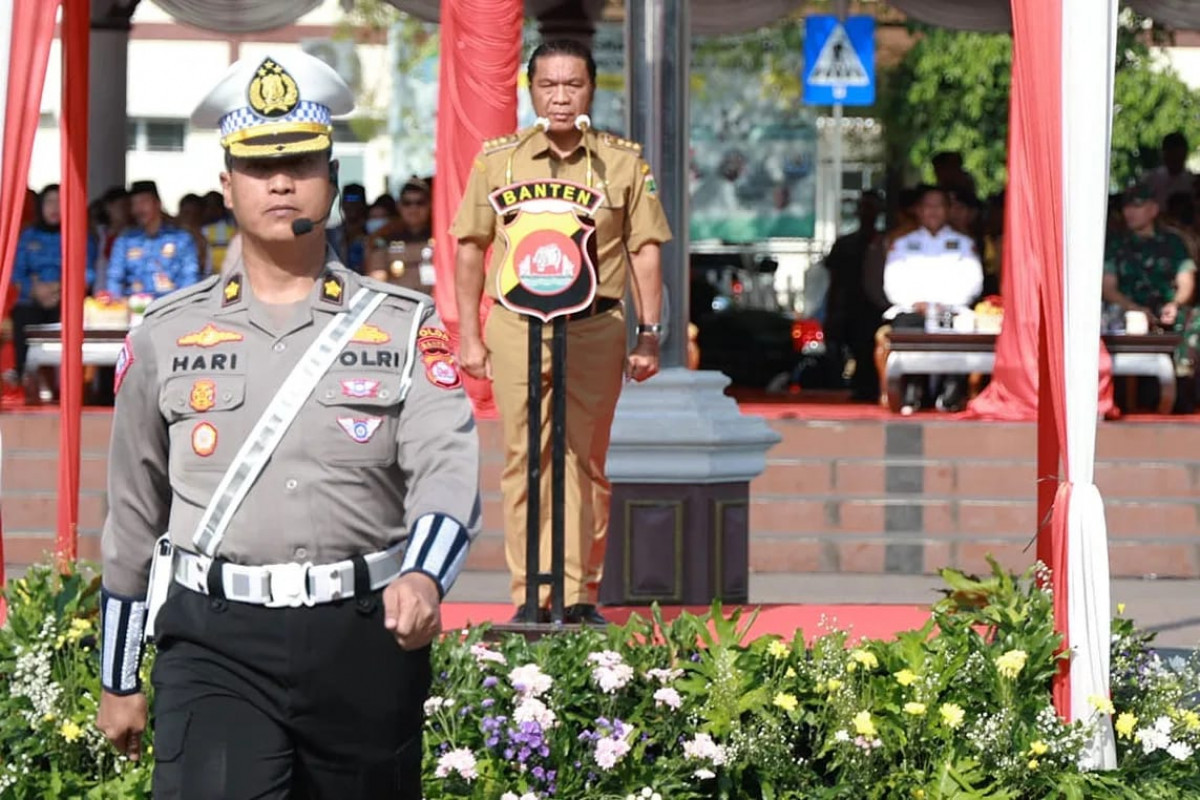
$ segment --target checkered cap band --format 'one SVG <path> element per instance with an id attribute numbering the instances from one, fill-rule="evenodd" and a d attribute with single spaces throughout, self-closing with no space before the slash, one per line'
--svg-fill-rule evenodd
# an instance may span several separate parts
<path id="1" fill-rule="evenodd" d="M 244 129 L 290 122 L 302 122 L 332 125 L 332 121 L 329 108 L 325 105 L 309 101 L 300 101 L 289 114 L 279 117 L 263 117 L 248 106 L 237 109 L 227 114 L 221 119 L 220 128 L 222 138 Z"/>

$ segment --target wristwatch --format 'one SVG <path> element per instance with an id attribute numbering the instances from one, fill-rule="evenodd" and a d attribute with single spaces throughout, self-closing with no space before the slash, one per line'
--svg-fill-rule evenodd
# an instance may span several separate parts
<path id="1" fill-rule="evenodd" d="M 663 330 L 662 324 L 658 323 L 648 324 L 638 323 L 636 331 L 639 336 L 644 335 L 651 336 L 656 338 L 661 337 Z"/>

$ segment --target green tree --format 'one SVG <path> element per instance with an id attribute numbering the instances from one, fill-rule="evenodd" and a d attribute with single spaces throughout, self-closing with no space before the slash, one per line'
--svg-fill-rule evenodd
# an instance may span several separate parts
<path id="1" fill-rule="evenodd" d="M 914 25 L 913 30 L 920 38 L 898 65 L 881 76 L 880 99 L 877 110 L 884 124 L 890 164 L 902 164 L 925 180 L 932 179 L 930 157 L 941 149 L 962 151 L 966 168 L 976 179 L 980 193 L 992 193 L 1003 187 L 1006 180 L 1009 93 L 1011 88 L 1011 37 L 1006 34 L 963 33 Z M 1164 134 L 1181 129 L 1192 142 L 1200 141 L 1200 92 L 1190 89 L 1168 65 L 1152 51 L 1152 46 L 1171 43 L 1170 33 L 1133 14 L 1124 13 L 1118 35 L 1112 151 L 1112 185 L 1119 188 L 1159 162 L 1159 147 Z"/>

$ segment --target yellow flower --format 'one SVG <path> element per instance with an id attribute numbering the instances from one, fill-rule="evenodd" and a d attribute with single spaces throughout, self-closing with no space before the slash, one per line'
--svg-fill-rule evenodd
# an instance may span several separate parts
<path id="1" fill-rule="evenodd" d="M 965 718 L 965 712 L 959 705 L 952 703 L 948 703 L 942 705 L 939 711 L 942 720 L 949 729 L 957 729 L 962 725 Z"/>
<path id="2" fill-rule="evenodd" d="M 785 678 L 792 679 L 797 677 L 797 674 L 793 667 L 789 667 L 785 673 Z"/>
<path id="3" fill-rule="evenodd" d="M 1115 713 L 1115 709 L 1110 699 L 1099 696 L 1093 695 L 1088 697 L 1088 703 L 1096 710 L 1101 713 L 1111 715 Z"/>
<path id="4" fill-rule="evenodd" d="M 789 648 L 780 640 L 774 640 L 768 645 L 767 650 L 768 654 L 777 659 L 783 659 L 787 658 L 790 652 Z"/>
<path id="5" fill-rule="evenodd" d="M 904 709 L 905 713 L 915 716 L 923 716 L 926 712 L 926 705 L 918 702 L 909 702 L 905 704 Z"/>
<path id="6" fill-rule="evenodd" d="M 67 742 L 74 742 L 81 736 L 83 732 L 81 728 L 72 721 L 65 721 L 60 729 L 60 733 Z"/>
<path id="7" fill-rule="evenodd" d="M 869 712 L 863 711 L 855 715 L 853 719 L 853 724 L 857 733 L 866 737 L 873 737 L 877 734 L 877 730 Z"/>
<path id="8" fill-rule="evenodd" d="M 1036 740 L 1030 744 L 1030 755 L 1039 756 L 1046 754 L 1050 748 L 1041 740 Z"/>
<path id="9" fill-rule="evenodd" d="M 91 630 L 92 625 L 89 619 L 76 618 L 71 621 L 71 629 L 85 633 Z"/>
<path id="10" fill-rule="evenodd" d="M 1200 716 L 1194 710 L 1188 710 L 1183 712 L 1182 717 L 1186 730 L 1193 731 L 1200 729 Z"/>
<path id="11" fill-rule="evenodd" d="M 914 797 L 917 800 L 924 800 L 925 796 L 925 790 L 917 788 L 914 792 Z"/>
<path id="12" fill-rule="evenodd" d="M 1118 717 L 1115 723 L 1115 730 L 1120 737 L 1127 738 L 1131 738 L 1136 727 L 1138 720 L 1136 716 L 1130 712 L 1123 712 Z"/>
<path id="13" fill-rule="evenodd" d="M 830 678 L 826 685 L 829 692 L 834 692 L 838 690 L 843 686 L 843 682 L 838 679 L 834 679 Z"/>
<path id="14" fill-rule="evenodd" d="M 778 693 L 773 700 L 774 705 L 786 711 L 790 712 L 796 710 L 798 703 L 797 698 L 793 695 L 789 693 Z"/>
<path id="15" fill-rule="evenodd" d="M 895 678 L 900 685 L 907 687 L 913 684 L 917 679 L 917 675 L 908 669 L 903 669 L 895 674 Z"/>
<path id="16" fill-rule="evenodd" d="M 1039 765 L 1038 759 L 1031 759 L 1028 763 L 1028 770 L 1036 770 Z"/>
<path id="17" fill-rule="evenodd" d="M 44 715 L 43 720 L 45 722 L 53 722 L 56 718 L 54 713 L 51 712 Z"/>
<path id="18" fill-rule="evenodd" d="M 1015 679 L 1023 669 L 1027 660 L 1027 654 L 1022 650 L 1010 650 L 998 657 L 995 662 L 998 670 L 1002 676 L 1011 679 Z"/>
<path id="19" fill-rule="evenodd" d="M 858 665 L 854 662 L 850 662 L 847 666 L 847 673 L 854 673 L 857 669 Z"/>
<path id="20" fill-rule="evenodd" d="M 1124 603 L 1117 603 L 1117 611 L 1118 615 L 1124 615 L 1125 609 L 1126 607 Z"/>
<path id="21" fill-rule="evenodd" d="M 851 652 L 851 657 L 853 661 L 864 666 L 867 670 L 872 670 L 878 667 L 878 661 L 875 655 L 867 650 L 857 649 Z"/>

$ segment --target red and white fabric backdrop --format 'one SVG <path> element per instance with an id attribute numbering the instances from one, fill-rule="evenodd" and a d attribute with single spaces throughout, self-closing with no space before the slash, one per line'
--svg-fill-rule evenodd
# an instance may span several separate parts
<path id="1" fill-rule="evenodd" d="M 59 4 L 56 0 L 12 0 L 0 4 L 0 67 L 6 71 L 0 81 L 0 172 L 0 298 L 8 295 L 17 243 L 21 228 L 30 159 L 39 117 L 43 83 Z M 0 586 L 4 582 L 3 557 L 3 531 L 0 527 Z M 0 623 L 4 621 L 5 607 L 0 600 Z"/>
<path id="2" fill-rule="evenodd" d="M 463 195 L 466 183 L 484 140 L 514 132 L 517 122 L 517 80 L 519 76 L 524 6 L 522 0 L 443 0 L 441 10 L 439 95 L 436 140 L 436 178 L 434 186 L 434 223 L 436 227 L 435 267 L 437 277 L 434 294 L 437 308 L 457 348 L 459 315 L 454 290 L 456 246 L 447 232 Z M 466 388 L 478 413 L 488 413 L 494 408 L 490 383 L 465 376 Z"/>
<path id="3" fill-rule="evenodd" d="M 1102 500 L 1094 481 L 1095 441 L 1099 404 L 1101 286 L 1108 184 L 1117 0 L 1012 0 L 1014 44 L 1010 165 L 1011 254 L 1014 275 L 1023 274 L 1037 286 L 1031 294 L 1029 282 L 1012 301 L 1020 305 L 1022 329 L 1038 328 L 1040 353 L 1039 474 L 1057 477 L 1062 466 L 1049 527 L 1039 531 L 1039 556 L 1050 567 L 1057 627 L 1064 634 L 1070 659 L 1055 681 L 1055 705 L 1065 719 L 1093 721 L 1096 733 L 1083 759 L 1092 768 L 1115 767 L 1115 747 L 1110 719 L 1096 710 L 1095 699 L 1109 697 L 1110 608 L 1107 534 Z"/>

